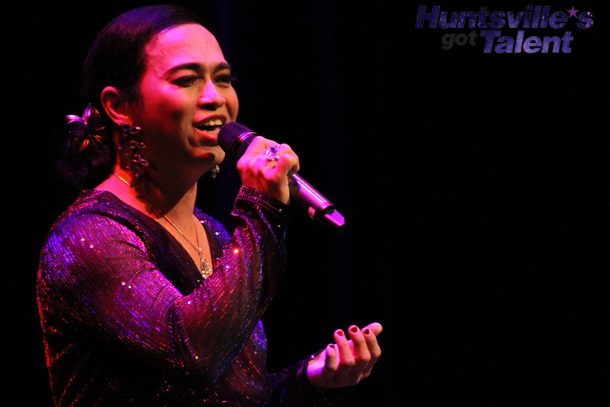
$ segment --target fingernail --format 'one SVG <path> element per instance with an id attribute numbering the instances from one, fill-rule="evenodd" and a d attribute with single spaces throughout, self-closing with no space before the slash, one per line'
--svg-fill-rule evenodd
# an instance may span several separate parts
<path id="1" fill-rule="evenodd" d="M 359 329 L 357 326 L 354 325 L 349 328 L 350 330 L 350 332 L 354 333 L 358 333 Z"/>
<path id="2" fill-rule="evenodd" d="M 334 344 L 329 344 L 329 348 L 334 350 L 335 346 Z"/>
<path id="3" fill-rule="evenodd" d="M 370 330 L 367 328 L 366 327 L 363 331 L 363 332 L 365 335 L 369 335 L 370 334 Z"/>
<path id="4" fill-rule="evenodd" d="M 336 333 L 337 335 L 342 337 L 344 336 L 344 332 L 340 329 L 336 331 Z"/>

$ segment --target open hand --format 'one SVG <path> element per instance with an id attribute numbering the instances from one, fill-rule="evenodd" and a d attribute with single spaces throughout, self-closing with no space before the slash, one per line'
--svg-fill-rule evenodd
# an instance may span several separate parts
<path id="1" fill-rule="evenodd" d="M 310 361 L 307 368 L 307 377 L 312 384 L 320 387 L 335 388 L 351 386 L 356 384 L 370 375 L 373 367 L 381 354 L 381 350 L 377 341 L 377 336 L 382 330 L 381 324 L 374 322 L 360 330 L 357 326 L 353 325 L 348 329 L 350 340 L 347 339 L 342 329 L 336 330 L 334 334 L 335 343 L 330 344 Z"/>

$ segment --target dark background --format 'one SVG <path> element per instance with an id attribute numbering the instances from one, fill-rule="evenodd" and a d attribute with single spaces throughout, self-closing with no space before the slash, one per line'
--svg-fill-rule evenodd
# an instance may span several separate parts
<path id="1" fill-rule="evenodd" d="M 345 406 L 553 405 L 608 405 L 607 286 L 600 276 L 607 273 L 607 225 L 608 150 L 602 141 L 608 131 L 601 125 L 602 85 L 607 83 L 600 58 L 608 46 L 600 39 L 608 24 L 593 2 L 574 4 L 577 9 L 594 11 L 595 25 L 587 31 L 573 28 L 572 54 L 482 54 L 481 45 L 441 51 L 441 30 L 414 30 L 417 5 L 446 4 L 443 10 L 477 10 L 483 4 L 494 10 L 522 10 L 526 3 L 420 2 L 396 5 L 379 0 L 360 3 L 318 0 L 270 5 L 260 1 L 183 2 L 204 16 L 234 68 L 241 107 L 239 121 L 267 136 L 290 144 L 300 155 L 303 175 L 334 202 L 348 220 L 341 234 L 296 215 L 289 236 L 289 272 L 265 320 L 270 342 L 270 368 L 275 369 L 300 359 L 331 341 L 333 329 L 379 321 L 385 326 L 380 341 L 385 352 L 370 378 L 356 387 L 345 400 Z M 79 97 L 80 65 L 96 32 L 116 14 L 144 3 L 129 1 L 99 4 L 32 6 L 13 16 L 21 24 L 6 37 L 16 61 L 6 79 L 17 115 L 9 117 L 18 127 L 9 138 L 17 143 L 12 153 L 22 163 L 12 167 L 8 185 L 16 184 L 7 221 L 19 221 L 8 256 L 19 255 L 15 276 L 7 289 L 9 334 L 16 342 L 8 350 L 19 404 L 45 406 L 50 403 L 35 302 L 34 282 L 38 251 L 53 220 L 75 197 L 61 185 L 53 168 L 66 114 L 80 114 L 86 102 Z M 225 221 L 237 186 L 235 171 L 227 161 L 217 181 L 202 180 L 200 206 Z M 573 3 L 552 2 L 553 11 L 569 9 Z"/>

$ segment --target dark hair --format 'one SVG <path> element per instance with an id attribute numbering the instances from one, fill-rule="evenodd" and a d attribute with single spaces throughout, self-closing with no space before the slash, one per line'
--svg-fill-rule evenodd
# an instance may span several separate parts
<path id="1" fill-rule="evenodd" d="M 67 150 L 68 156 L 64 157 L 58 166 L 66 179 L 75 188 L 91 187 L 103 180 L 111 171 L 115 163 L 115 152 L 111 137 L 111 131 L 113 124 L 102 108 L 100 98 L 102 90 L 107 86 L 113 86 L 123 91 L 129 100 L 139 99 L 138 84 L 146 66 L 145 47 L 153 37 L 165 29 L 182 24 L 195 23 L 204 25 L 198 15 L 190 10 L 180 6 L 168 5 L 155 5 L 137 8 L 122 14 L 110 21 L 97 35 L 89 50 L 83 66 L 83 96 L 101 113 L 101 123 L 106 129 L 98 143 L 89 143 L 86 149 L 76 148 L 73 141 Z"/>

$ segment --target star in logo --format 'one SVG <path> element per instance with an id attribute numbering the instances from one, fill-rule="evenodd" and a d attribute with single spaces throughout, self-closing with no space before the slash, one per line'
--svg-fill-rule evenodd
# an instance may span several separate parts
<path id="1" fill-rule="evenodd" d="M 575 9 L 573 5 L 571 8 L 572 9 L 566 10 L 568 12 L 569 16 L 568 18 L 574 17 L 577 18 L 577 14 L 579 10 Z"/>

